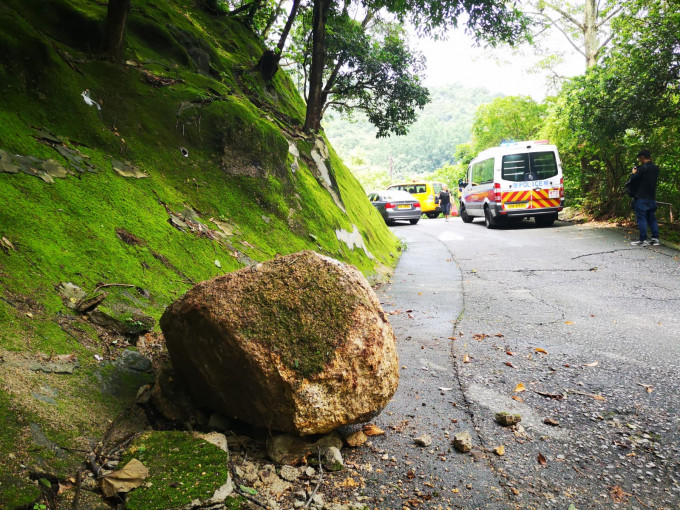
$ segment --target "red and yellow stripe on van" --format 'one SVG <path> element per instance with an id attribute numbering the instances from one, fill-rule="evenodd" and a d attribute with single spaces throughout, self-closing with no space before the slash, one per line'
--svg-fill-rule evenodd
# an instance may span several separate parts
<path id="1" fill-rule="evenodd" d="M 560 206 L 560 199 L 559 188 L 548 188 L 537 190 L 526 190 L 506 192 L 502 193 L 502 199 L 503 209 L 528 209 L 555 208 Z M 554 198 L 549 197 L 552 194 Z"/>

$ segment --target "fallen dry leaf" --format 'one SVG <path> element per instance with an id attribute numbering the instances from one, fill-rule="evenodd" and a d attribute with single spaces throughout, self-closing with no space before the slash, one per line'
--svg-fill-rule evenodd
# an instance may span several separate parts
<path id="1" fill-rule="evenodd" d="M 559 426 L 559 423 L 555 420 L 549 417 L 544 419 L 544 423 L 548 425 L 555 426 Z"/>
<path id="2" fill-rule="evenodd" d="M 103 494 L 107 497 L 112 497 L 121 492 L 128 492 L 144 484 L 144 481 L 149 475 L 148 469 L 138 460 L 133 458 L 123 468 L 104 477 L 101 481 L 101 487 Z"/>
<path id="3" fill-rule="evenodd" d="M 654 391 L 654 387 L 652 385 L 648 385 L 643 383 L 639 383 L 639 381 L 637 384 L 645 388 L 647 393 L 651 393 Z"/>
<path id="4" fill-rule="evenodd" d="M 499 456 L 501 456 L 505 455 L 505 450 L 504 445 L 497 446 L 499 447 L 494 448 L 494 453 Z"/>
<path id="5" fill-rule="evenodd" d="M 596 360 L 596 361 L 589 363 L 584 364 L 583 366 L 588 367 L 594 367 L 598 365 L 599 363 L 600 362 Z"/>
<path id="6" fill-rule="evenodd" d="M 506 365 L 512 368 L 515 368 L 513 364 L 510 362 L 505 362 L 505 366 Z"/>
<path id="7" fill-rule="evenodd" d="M 625 492 L 620 486 L 614 486 L 610 488 L 610 496 L 615 503 L 624 503 L 627 499 L 630 494 Z"/>
<path id="8" fill-rule="evenodd" d="M 489 335 L 482 333 L 478 333 L 480 334 L 473 334 L 473 339 L 478 341 L 482 341 L 484 339 L 489 337 Z"/>
<path id="9" fill-rule="evenodd" d="M 548 354 L 548 352 L 541 348 L 535 348 L 535 352 L 539 353 Z"/>
<path id="10" fill-rule="evenodd" d="M 526 388 L 524 384 L 520 382 L 520 383 L 517 384 L 514 390 L 514 392 L 521 392 L 526 391 Z"/>
<path id="11" fill-rule="evenodd" d="M 546 458 L 539 452 L 537 456 L 537 460 L 542 466 L 546 466 L 547 464 Z"/>
<path id="12" fill-rule="evenodd" d="M 510 356 L 514 356 L 517 354 L 515 353 L 510 351 L 506 351 L 506 354 Z"/>
<path id="13" fill-rule="evenodd" d="M 495 333 L 495 335 L 494 336 L 499 338 L 503 338 L 504 336 L 503 334 L 499 333 Z"/>
<path id="14" fill-rule="evenodd" d="M 366 424 L 362 429 L 365 435 L 370 437 L 371 436 L 384 435 L 385 431 L 382 429 L 373 424 Z"/>
<path id="15" fill-rule="evenodd" d="M 523 402 L 523 399 L 521 397 L 517 396 L 512 396 L 512 399 L 517 401 L 519 402 Z"/>
<path id="16" fill-rule="evenodd" d="M 463 363 L 470 363 L 470 358 L 468 354 L 465 354 L 463 357 Z"/>
<path id="17" fill-rule="evenodd" d="M 565 324 L 568 325 L 572 325 L 575 323 L 571 321 L 565 321 Z"/>

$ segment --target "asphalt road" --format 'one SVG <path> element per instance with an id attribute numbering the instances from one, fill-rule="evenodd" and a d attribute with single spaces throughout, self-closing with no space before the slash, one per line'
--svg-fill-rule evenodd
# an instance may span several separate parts
<path id="1" fill-rule="evenodd" d="M 373 437 L 368 448 L 357 450 L 350 461 L 362 467 L 366 485 L 363 490 L 377 508 L 575 508 L 680 508 L 680 253 L 665 246 L 642 248 L 628 245 L 635 236 L 619 229 L 557 222 L 552 228 L 537 228 L 530 220 L 513 227 L 488 231 L 482 223 L 463 224 L 457 217 L 446 223 L 442 218 L 392 228 L 408 246 L 390 283 L 379 289 L 379 295 L 397 336 L 401 368 L 400 386 L 393 400 L 375 421 L 387 434 Z M 472 435 L 472 452 L 460 454 L 451 447 L 454 434 L 465 431 Z M 521 415 L 520 427 L 504 427 L 495 422 L 493 414 L 503 411 Z M 418 446 L 414 440 L 426 433 L 433 439 L 430 446 Z M 505 449 L 502 457 L 493 451 L 501 445 Z"/>

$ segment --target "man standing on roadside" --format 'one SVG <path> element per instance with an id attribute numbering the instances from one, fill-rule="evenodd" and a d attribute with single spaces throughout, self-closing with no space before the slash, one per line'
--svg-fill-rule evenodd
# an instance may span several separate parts
<path id="1" fill-rule="evenodd" d="M 440 207 L 445 218 L 446 223 L 447 222 L 451 211 L 451 194 L 448 189 L 447 185 L 443 185 L 442 190 L 439 194 Z"/>
<path id="2" fill-rule="evenodd" d="M 651 245 L 655 246 L 659 245 L 659 234 L 658 223 L 655 214 L 657 209 L 656 198 L 656 191 L 659 169 L 652 161 L 650 151 L 644 149 L 637 154 L 639 165 L 633 168 L 629 181 L 630 190 L 634 198 L 634 206 L 639 232 L 639 240 L 631 242 L 631 245 L 638 246 L 649 246 L 650 244 L 647 240 L 647 232 L 648 226 L 651 231 Z"/>

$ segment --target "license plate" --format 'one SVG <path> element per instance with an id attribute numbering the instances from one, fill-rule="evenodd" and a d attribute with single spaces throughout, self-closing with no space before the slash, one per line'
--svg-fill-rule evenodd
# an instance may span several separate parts
<path id="1" fill-rule="evenodd" d="M 411 209 L 411 205 L 398 205 L 398 209 Z"/>
<path id="2" fill-rule="evenodd" d="M 559 190 L 549 190 L 549 198 L 553 199 L 555 198 L 559 198 Z"/>
<path id="3" fill-rule="evenodd" d="M 523 209 L 527 207 L 527 203 L 514 203 L 510 204 L 506 203 L 504 205 L 506 209 Z"/>

